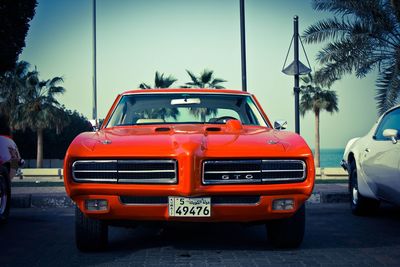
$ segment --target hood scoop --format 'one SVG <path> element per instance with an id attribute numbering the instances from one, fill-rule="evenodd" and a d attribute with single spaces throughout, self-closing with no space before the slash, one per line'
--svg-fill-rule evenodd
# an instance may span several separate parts
<path id="1" fill-rule="evenodd" d="M 155 127 L 155 132 L 167 132 L 171 131 L 171 128 L 169 127 L 157 127 L 156 129 Z"/>
<path id="2" fill-rule="evenodd" d="M 219 127 L 207 127 L 206 130 L 208 132 L 217 132 L 221 131 L 221 128 Z"/>

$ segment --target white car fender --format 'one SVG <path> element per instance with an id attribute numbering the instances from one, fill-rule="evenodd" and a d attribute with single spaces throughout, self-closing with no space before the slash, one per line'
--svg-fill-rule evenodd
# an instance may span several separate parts
<path id="1" fill-rule="evenodd" d="M 353 148 L 353 144 L 361 137 L 357 137 L 355 138 L 351 138 L 353 139 L 349 140 L 345 148 L 342 161 L 341 164 L 344 169 L 348 172 L 349 172 L 350 163 L 349 162 L 349 157 L 350 153 L 353 153 L 354 155 Z M 356 156 L 355 154 L 354 156 Z"/>
<path id="2" fill-rule="evenodd" d="M 347 143 L 343 158 L 348 172 L 350 171 L 350 167 L 349 156 L 352 153 L 354 157 L 355 163 L 356 161 L 357 175 L 358 189 L 360 194 L 366 197 L 370 198 L 377 199 L 373 189 L 369 186 L 372 186 L 367 181 L 360 165 L 360 161 L 364 150 L 364 146 L 363 144 L 366 140 L 367 137 L 358 137 L 352 139 Z"/>

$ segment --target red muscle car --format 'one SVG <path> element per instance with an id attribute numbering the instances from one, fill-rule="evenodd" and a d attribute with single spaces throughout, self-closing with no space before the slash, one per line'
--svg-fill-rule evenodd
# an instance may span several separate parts
<path id="1" fill-rule="evenodd" d="M 119 224 L 123 221 L 128 222 L 169 221 L 192 222 L 251 222 L 267 224 L 268 240 L 277 247 L 298 247 L 302 242 L 305 224 L 305 202 L 311 194 L 314 186 L 315 171 L 312 154 L 306 142 L 297 134 L 272 128 L 271 123 L 254 96 L 248 93 L 234 90 L 194 89 L 153 89 L 128 91 L 118 96 L 99 130 L 80 134 L 71 144 L 66 155 L 64 165 L 64 180 L 67 193 L 76 203 L 76 244 L 79 249 L 85 251 L 105 248 L 108 241 L 108 225 Z"/>

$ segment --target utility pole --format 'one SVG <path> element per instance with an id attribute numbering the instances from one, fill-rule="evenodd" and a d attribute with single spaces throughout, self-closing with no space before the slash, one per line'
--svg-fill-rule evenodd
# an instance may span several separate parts
<path id="1" fill-rule="evenodd" d="M 300 123 L 299 100 L 299 96 L 300 92 L 299 79 L 300 75 L 306 75 L 310 73 L 311 69 L 309 61 L 302 42 L 299 35 L 299 19 L 297 15 L 293 17 L 293 23 L 294 33 L 283 65 L 282 72 L 287 75 L 294 76 L 294 84 L 293 91 L 294 89 L 295 124 L 295 132 L 300 135 Z M 307 58 L 308 67 L 303 64 L 299 59 L 299 41 L 301 43 L 306 60 Z M 287 60 L 292 44 L 293 42 L 294 54 L 294 61 L 286 67 L 285 67 Z"/>
<path id="2" fill-rule="evenodd" d="M 93 0 L 93 101 L 93 105 L 92 116 L 93 120 L 97 121 L 97 82 L 96 55 L 96 0 Z"/>
<path id="3" fill-rule="evenodd" d="M 298 21 L 298 17 L 297 14 L 294 18 L 294 57 L 295 69 L 297 70 L 294 74 L 294 86 L 295 108 L 295 132 L 300 135 L 300 124 L 299 103 L 299 94 L 300 92 L 299 81 L 299 35 L 298 30 L 299 26 Z"/>
<path id="4" fill-rule="evenodd" d="M 245 32 L 245 11 L 244 0 L 240 0 L 240 22 L 241 42 L 241 57 L 242 77 L 242 91 L 248 92 L 247 91 L 247 82 L 246 63 L 246 51 Z"/>

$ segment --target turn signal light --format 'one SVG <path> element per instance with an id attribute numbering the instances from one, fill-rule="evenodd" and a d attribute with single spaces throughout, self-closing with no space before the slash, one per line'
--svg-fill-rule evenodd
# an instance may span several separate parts
<path id="1" fill-rule="evenodd" d="M 290 210 L 294 209 L 294 200 L 292 199 L 277 199 L 273 201 L 272 205 L 272 209 L 275 210 Z"/>
<path id="2" fill-rule="evenodd" d="M 85 206 L 86 210 L 91 211 L 104 211 L 108 209 L 108 202 L 107 200 L 99 199 L 89 199 L 85 201 Z"/>

